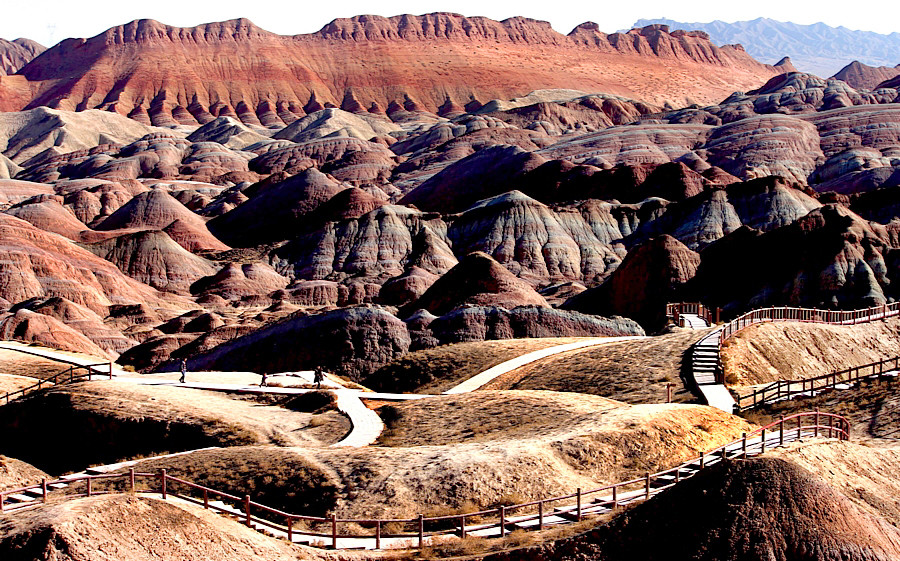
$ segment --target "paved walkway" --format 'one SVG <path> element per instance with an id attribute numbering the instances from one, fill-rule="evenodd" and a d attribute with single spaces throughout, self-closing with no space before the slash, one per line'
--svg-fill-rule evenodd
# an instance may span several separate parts
<path id="1" fill-rule="evenodd" d="M 546 357 L 573 350 L 611 343 L 643 339 L 647 336 L 623 336 L 621 337 L 607 337 L 593 338 L 583 341 L 550 347 L 525 354 L 492 367 L 470 378 L 456 386 L 442 393 L 455 394 L 471 392 L 482 387 L 499 376 Z"/>
<path id="2" fill-rule="evenodd" d="M 692 329 L 702 329 L 706 328 L 710 326 L 707 321 L 696 314 L 681 314 L 682 326 Z"/>
<path id="3" fill-rule="evenodd" d="M 717 371 L 719 366 L 720 338 L 721 327 L 710 332 L 691 347 L 691 374 L 697 387 L 707 404 L 729 413 L 734 413 L 736 403 L 730 392 L 724 384 L 720 382 L 717 376 Z"/>
<path id="4" fill-rule="evenodd" d="M 496 517 L 490 516 L 485 520 L 466 524 L 466 534 L 481 537 L 498 537 L 516 530 L 535 530 L 541 523 L 547 528 L 573 523 L 583 517 L 604 515 L 624 506 L 641 502 L 723 460 L 760 455 L 767 450 L 818 437 L 829 437 L 824 426 L 817 430 L 804 427 L 803 429 L 773 430 L 766 433 L 764 442 L 760 433 L 747 437 L 746 443 L 739 441 L 703 455 L 665 473 L 656 475 L 646 484 L 641 480 L 619 487 L 615 493 L 608 489 L 595 493 L 586 492 L 580 504 L 571 498 L 559 501 L 545 501 L 541 518 L 533 512 L 511 511 L 505 515 L 503 528 Z M 310 533 L 296 527 L 290 536 L 293 543 L 327 547 L 334 545 L 339 549 L 375 549 L 379 544 L 374 537 L 340 536 L 333 542 L 330 536 Z M 262 520 L 254 514 L 249 525 L 260 532 L 276 538 L 288 539 L 287 528 L 281 523 Z M 178 487 L 171 487 L 166 498 L 152 491 L 145 496 L 193 508 L 202 507 L 203 502 L 197 498 L 180 495 Z M 24 493 L 7 496 L 8 510 L 16 508 L 16 503 L 21 501 L 26 506 L 39 504 L 41 493 L 40 486 L 35 486 Z M 238 505 L 223 502 L 210 496 L 209 507 L 239 520 L 244 521 L 247 514 Z M 381 549 L 408 548 L 417 546 L 417 536 L 410 535 L 402 538 L 384 537 L 380 540 Z M 127 463 L 99 466 L 68 477 L 75 478 L 90 474 L 110 473 L 131 466 Z M 452 533 L 439 537 L 440 541 L 459 534 L 461 528 L 457 526 Z M 67 484 L 50 485 L 51 490 L 63 489 Z M 342 521 L 338 529 L 339 534 L 348 531 Z M 422 543 L 429 544 L 434 538 L 425 535 Z"/>

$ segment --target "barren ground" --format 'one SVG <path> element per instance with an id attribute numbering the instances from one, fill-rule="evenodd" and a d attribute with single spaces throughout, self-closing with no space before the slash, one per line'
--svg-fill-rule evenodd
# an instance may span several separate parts
<path id="1" fill-rule="evenodd" d="M 561 353 L 524 366 L 501 376 L 486 385 L 483 389 L 545 390 L 575 392 L 599 395 L 631 403 L 664 403 L 666 399 L 666 383 L 674 383 L 673 402 L 696 402 L 695 396 L 684 388 L 681 378 L 682 361 L 690 346 L 703 336 L 708 330 L 678 330 L 671 333 L 644 340 L 629 341 Z"/>
<path id="2" fill-rule="evenodd" d="M 224 559 L 235 561 L 317 559 L 328 558 L 326 553 L 269 538 L 234 521 L 189 505 L 130 495 L 113 495 L 78 499 L 13 515 L 0 516 L 0 550 L 5 561 L 31 561 L 35 559 L 51 559 L 65 561 L 146 561 L 159 560 L 162 552 L 167 560 L 201 560 Z"/>
<path id="3" fill-rule="evenodd" d="M 13 489 L 38 483 L 43 478 L 49 477 L 46 473 L 22 461 L 0 455 L 0 490 Z"/>
<path id="4" fill-rule="evenodd" d="M 883 446 L 875 446 L 854 441 L 820 440 L 811 440 L 772 451 L 768 455 L 785 459 L 797 464 L 822 478 L 867 512 L 884 518 L 894 525 L 900 527 L 900 481 L 896 478 L 900 470 L 900 443 Z"/>
<path id="5" fill-rule="evenodd" d="M 765 323 L 752 326 L 740 332 L 723 346 L 722 357 L 726 371 L 726 381 L 731 386 L 745 386 L 767 383 L 783 379 L 797 379 L 815 376 L 900 355 L 900 318 L 895 318 L 853 326 L 839 326 L 793 322 L 783 323 Z"/>
<path id="6" fill-rule="evenodd" d="M 851 435 L 853 439 L 868 439 L 889 440 L 900 444 L 900 382 L 895 378 L 861 382 L 860 386 L 845 390 L 828 390 L 814 397 L 801 397 L 764 406 L 744 413 L 745 417 L 759 424 L 766 424 L 775 420 L 782 415 L 818 409 L 822 411 L 845 416 L 851 423 Z"/>
<path id="7" fill-rule="evenodd" d="M 436 394 L 447 390 L 483 371 L 503 362 L 534 351 L 554 346 L 576 342 L 585 338 L 533 338 L 449 344 L 408 354 L 381 368 L 363 382 L 375 391 Z"/>
<path id="8" fill-rule="evenodd" d="M 46 379 L 67 370 L 68 366 L 59 362 L 28 354 L 10 350 L 0 349 L 0 374 L 7 375 Z"/>
<path id="9" fill-rule="evenodd" d="M 492 507 L 591 488 L 668 467 L 737 437 L 751 426 L 740 419 L 706 407 L 679 405 L 633 406 L 594 396 L 548 392 L 478 392 L 471 394 L 433 398 L 392 406 L 393 425 L 382 446 L 354 449 L 254 446 L 190 454 L 146 465 L 155 469 L 163 467 L 189 478 L 202 478 L 204 473 L 215 473 L 215 484 L 242 494 L 252 485 L 255 492 L 280 500 L 278 493 L 297 493 L 290 503 L 311 508 L 332 508 L 341 517 L 410 517 L 420 513 L 435 515 Z M 317 503 L 302 489 L 309 489 L 308 480 L 317 482 L 323 502 Z M 251 466 L 263 466 L 267 479 L 253 482 Z"/>
<path id="10" fill-rule="evenodd" d="M 119 382 L 94 381 L 68 384 L 39 392 L 0 408 L 0 428 L 10 431 L 10 438 L 4 438 L 1 451 L 36 464 L 49 471 L 77 470 L 91 464 L 107 463 L 141 455 L 150 455 L 205 447 L 257 444 L 324 446 L 340 440 L 350 429 L 350 422 L 334 410 L 318 415 L 242 399 L 233 399 L 222 393 L 162 386 L 144 386 Z M 46 446 L 35 449 L 33 442 L 43 441 Z M 48 408 L 55 411 L 53 418 L 46 415 Z"/>

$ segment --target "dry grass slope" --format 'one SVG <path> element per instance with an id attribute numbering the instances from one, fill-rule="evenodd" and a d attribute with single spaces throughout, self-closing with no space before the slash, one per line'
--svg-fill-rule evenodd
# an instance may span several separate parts
<path id="1" fill-rule="evenodd" d="M 855 326 L 840 326 L 798 323 L 769 323 L 754 325 L 742 331 L 725 343 L 721 354 L 726 370 L 726 380 L 730 386 L 744 386 L 768 383 L 782 379 L 798 379 L 820 375 L 898 355 L 900 344 L 900 319 L 896 317 Z"/>
<path id="2" fill-rule="evenodd" d="M 900 527 L 900 483 L 896 476 L 900 471 L 900 443 L 885 445 L 832 440 L 812 440 L 773 451 L 768 455 L 785 459 L 802 467 L 820 477 L 839 490 L 859 507 L 873 515 L 882 517 L 895 526 Z"/>
<path id="3" fill-rule="evenodd" d="M 687 559 L 707 561 L 737 561 L 742 559 L 845 561 L 884 561 L 900 558 L 900 531 L 882 518 L 856 505 L 827 481 L 791 462 L 778 458 L 765 457 L 724 462 L 615 517 L 607 524 L 587 533 L 558 542 L 486 557 L 489 561 L 513 561 L 527 559 L 550 561 L 572 561 L 583 559 L 664 561 Z"/>
<path id="4" fill-rule="evenodd" d="M 680 377 L 683 359 L 690 346 L 706 334 L 705 330 L 678 330 L 671 333 L 644 340 L 629 341 L 562 353 L 529 364 L 503 375 L 486 385 L 483 389 L 545 390 L 586 393 L 603 396 L 630 403 L 661 403 L 666 401 L 666 383 L 675 383 L 673 401 L 678 402 L 693 402 L 697 399 L 684 388 Z"/>
<path id="5" fill-rule="evenodd" d="M 159 559 L 193 561 L 227 559 L 231 561 L 292 561 L 298 559 L 325 559 L 326 555 L 310 549 L 271 539 L 236 522 L 195 507 L 178 505 L 158 500 L 127 495 L 112 495 L 78 499 L 11 516 L 0 517 L 0 557 L 7 561 L 150 561 Z"/>
<path id="6" fill-rule="evenodd" d="M 218 446 L 270 444 L 278 446 L 303 445 L 314 447 L 336 442 L 346 434 L 350 424 L 336 412 L 319 415 L 292 411 L 277 406 L 230 398 L 225 394 L 180 388 L 94 381 L 68 384 L 39 392 L 0 408 L 0 428 L 4 435 L 4 451 L 55 473 L 79 469 L 89 465 L 112 462 L 132 457 Z"/>
<path id="7" fill-rule="evenodd" d="M 580 338 L 534 338 L 460 343 L 445 345 L 430 349 L 410 353 L 382 367 L 363 382 L 375 391 L 414 393 L 440 393 L 491 367 L 530 352 L 577 341 Z"/>
<path id="8" fill-rule="evenodd" d="M 50 478 L 47 474 L 31 465 L 16 459 L 0 455 L 0 491 L 4 490 L 17 488 L 38 483 L 44 478 Z"/>
<path id="9" fill-rule="evenodd" d="M 214 452 L 198 452 L 147 465 L 154 468 L 165 467 L 197 480 L 214 473 L 210 482 L 233 490 L 237 495 L 260 493 L 274 501 L 283 500 L 277 493 L 298 493 L 290 502 L 299 509 L 310 500 L 311 482 L 328 489 L 323 503 L 308 503 L 310 508 L 326 508 L 345 518 L 409 518 L 421 513 L 432 515 L 475 510 L 572 492 L 577 488 L 593 488 L 669 467 L 738 437 L 753 427 L 741 419 L 707 407 L 674 404 L 633 406 L 599 397 L 568 393 L 511 391 L 444 396 L 393 406 L 392 431 L 383 445 L 357 449 L 299 446 L 276 449 L 270 446 L 249 446 Z M 249 475 L 257 467 L 266 473 L 256 479 Z"/>
<path id="10" fill-rule="evenodd" d="M 844 416 L 851 421 L 851 439 L 874 440 L 900 442 L 900 382 L 896 378 L 866 381 L 851 389 L 826 391 L 814 397 L 803 397 L 771 404 L 746 412 L 745 417 L 759 424 L 768 424 L 781 416 L 803 411 L 811 411 L 815 409 Z"/>

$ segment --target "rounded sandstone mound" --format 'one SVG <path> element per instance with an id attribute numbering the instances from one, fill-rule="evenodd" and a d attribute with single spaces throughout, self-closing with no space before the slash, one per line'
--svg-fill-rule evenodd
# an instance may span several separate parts
<path id="1" fill-rule="evenodd" d="M 227 559 L 231 561 L 248 561 L 262 559 L 277 561 L 318 558 L 315 551 L 274 540 L 238 523 L 196 507 L 129 495 L 111 495 L 79 499 L 19 514 L 14 518 L 0 519 L 0 557 L 7 561 L 137 561 L 190 559 L 195 560 Z"/>
<path id="2" fill-rule="evenodd" d="M 798 380 L 877 361 L 896 355 L 897 344 L 900 340 L 900 318 L 889 318 L 885 320 L 851 326 L 812 324 L 796 322 L 768 323 L 750 326 L 725 342 L 721 348 L 727 383 L 733 386 L 748 386 L 768 383 L 784 379 Z"/>
<path id="3" fill-rule="evenodd" d="M 505 559 L 527 559 L 540 552 L 539 558 L 552 561 L 590 556 L 608 561 L 639 559 L 650 561 L 702 560 L 735 561 L 742 559 L 844 561 L 870 561 L 896 559 L 900 553 L 900 530 L 864 512 L 838 491 L 804 469 L 780 459 L 759 458 L 716 465 L 653 499 L 637 506 L 592 532 L 547 546 L 501 555 Z"/>
<path id="4" fill-rule="evenodd" d="M 277 406 L 230 398 L 220 393 L 162 386 L 145 386 L 120 382 L 93 381 L 59 386 L 39 392 L 0 408 L 0 430 L 4 435 L 4 451 L 53 473 L 82 469 L 88 465 L 104 464 L 139 457 L 217 446 L 257 445 L 261 444 L 319 446 L 339 441 L 349 430 L 349 423 L 336 412 L 326 412 L 312 425 L 313 414 L 292 411 Z M 44 442 L 43 446 L 33 446 L 36 441 Z M 51 417 L 46 411 L 55 411 Z"/>
<path id="5" fill-rule="evenodd" d="M 50 478 L 47 474 L 31 465 L 16 459 L 0 455 L 0 490 L 14 489 L 28 485 L 32 485 L 40 482 L 42 478 Z"/>

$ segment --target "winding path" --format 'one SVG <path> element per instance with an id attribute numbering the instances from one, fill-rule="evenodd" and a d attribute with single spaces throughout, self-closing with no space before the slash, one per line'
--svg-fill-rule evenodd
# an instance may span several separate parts
<path id="1" fill-rule="evenodd" d="M 460 523 L 455 529 L 424 533 L 424 517 L 408 521 L 418 524 L 418 547 L 437 537 L 456 535 L 464 536 L 501 537 L 514 529 L 534 529 L 581 520 L 585 516 L 608 513 L 623 505 L 644 500 L 722 460 L 760 454 L 768 448 L 780 446 L 809 437 L 836 436 L 845 440 L 849 435 L 849 426 L 844 418 L 817 412 L 790 416 L 798 421 L 796 428 L 789 427 L 784 418 L 770 426 L 669 470 L 602 488 L 511 507 L 501 507 L 497 512 L 498 520 L 475 525 L 468 523 L 465 515 L 458 516 Z M 244 519 L 247 525 L 272 536 L 288 539 L 296 544 L 329 545 L 335 548 L 362 548 L 411 547 L 411 536 L 391 537 L 381 535 L 381 521 L 368 521 L 379 524 L 373 537 L 344 537 L 337 530 L 337 522 L 352 522 L 321 518 L 322 523 L 331 523 L 332 533 L 330 543 L 322 539 L 322 535 L 293 530 L 293 522 L 305 517 L 279 512 L 245 498 L 243 510 L 228 502 L 238 497 L 217 501 L 208 501 L 207 492 L 222 493 L 172 478 L 179 485 L 188 484 L 188 490 L 176 495 L 175 500 L 198 504 L 190 489 L 204 489 L 202 506 Z M 334 386 L 338 408 L 350 418 L 353 428 L 336 446 L 361 447 L 375 442 L 384 428 L 379 416 L 364 405 L 361 398 L 384 400 L 419 399 L 430 396 L 409 394 L 381 394 Z M 631 336 L 590 339 L 531 352 L 488 369 L 443 393 L 456 394 L 476 390 L 501 375 L 540 359 L 560 353 L 603 344 L 646 338 Z M 265 387 L 242 384 L 191 382 L 185 383 L 134 376 L 109 364 L 105 370 L 96 369 L 108 379 L 145 385 L 165 385 L 216 391 L 279 394 L 297 394 L 313 391 L 307 388 Z M 724 335 L 721 329 L 710 333 L 694 346 L 694 368 L 695 378 L 709 404 L 725 410 L 725 396 L 734 403 L 724 384 L 701 377 L 708 369 L 709 356 L 696 354 L 697 348 L 707 353 L 714 348 L 717 367 L 719 345 Z M 46 499 L 48 491 L 65 487 L 71 483 L 67 479 L 53 482 L 0 494 L 0 506 L 11 500 L 21 508 L 37 505 Z M 20 351 L 80 366 L 96 366 L 96 363 L 66 354 L 9 342 L 0 342 L 0 348 Z M 94 476 L 88 471 L 68 477 L 76 481 L 87 479 L 89 490 L 92 477 L 127 477 L 125 473 L 110 473 L 135 464 L 127 462 L 93 469 Z M 252 508 L 287 517 L 283 526 L 252 513 Z M 689 318 L 684 323 L 692 328 L 706 327 L 704 320 Z M 531 508 L 539 503 L 538 513 L 512 514 L 516 509 Z M 162 486 L 160 498 L 167 499 L 164 472 L 160 478 Z M 815 415 L 815 423 L 803 425 L 801 419 Z M 779 430 L 766 433 L 766 429 L 779 424 Z M 857 314 L 853 319 L 854 323 L 866 320 Z M 496 511 L 486 511 L 479 516 L 488 517 Z M 839 430 L 835 432 L 834 420 L 840 420 Z M 592 495 L 587 504 L 583 502 L 585 495 Z M 153 481 L 157 475 L 143 473 Z M 726 396 L 717 395 L 718 385 Z M 548 512 L 543 511 L 545 503 L 551 508 Z M 888 316 L 885 309 L 879 317 Z"/>
<path id="2" fill-rule="evenodd" d="M 496 378 L 520 367 L 546 357 L 573 350 L 625 341 L 646 339 L 646 336 L 622 336 L 618 337 L 600 337 L 551 347 L 527 353 L 494 366 L 480 373 L 475 375 L 454 387 L 442 393 L 444 394 L 454 394 L 465 393 L 477 390 Z"/>

